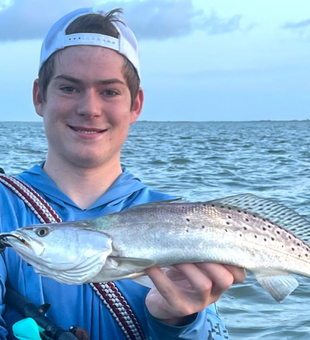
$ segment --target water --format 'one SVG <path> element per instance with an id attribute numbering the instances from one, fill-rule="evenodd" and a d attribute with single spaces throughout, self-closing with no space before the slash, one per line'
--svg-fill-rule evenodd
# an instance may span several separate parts
<path id="1" fill-rule="evenodd" d="M 185 199 L 189 201 L 209 200 L 235 194 L 249 192 L 263 197 L 275 199 L 298 211 L 302 215 L 310 219 L 309 203 L 310 197 L 310 173 L 309 169 L 310 151 L 310 121 L 296 122 L 164 122 L 139 122 L 132 127 L 130 136 L 123 149 L 122 163 L 147 184 L 157 189 Z M 244 284 L 234 286 L 224 295 L 219 304 L 220 312 L 229 330 L 231 339 L 262 340 L 310 340 L 310 318 L 308 308 L 310 304 L 310 279 L 299 277 L 300 287 L 281 304 L 274 301 L 268 295 L 257 283 L 251 274 Z M 47 148 L 42 123 L 0 123 L 0 145 L 1 165 L 8 173 L 15 174 L 45 159 Z"/>

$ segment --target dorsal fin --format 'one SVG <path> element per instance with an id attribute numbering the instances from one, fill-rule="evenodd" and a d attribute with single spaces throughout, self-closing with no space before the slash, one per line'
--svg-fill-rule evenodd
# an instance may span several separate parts
<path id="1" fill-rule="evenodd" d="M 241 209 L 252 214 L 256 214 L 262 218 L 266 219 L 293 233 L 296 236 L 300 238 L 307 243 L 310 243 L 310 222 L 305 218 L 300 215 L 293 210 L 283 205 L 272 200 L 258 197 L 252 194 L 242 194 L 225 198 L 211 201 L 212 202 Z"/>

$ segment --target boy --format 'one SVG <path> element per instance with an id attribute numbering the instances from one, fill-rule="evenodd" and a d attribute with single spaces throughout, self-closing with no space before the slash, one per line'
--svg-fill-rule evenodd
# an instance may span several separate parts
<path id="1" fill-rule="evenodd" d="M 35 80 L 33 88 L 33 101 L 37 114 L 43 118 L 48 144 L 47 160 L 16 177 L 33 189 L 53 208 L 63 221 L 87 219 L 118 211 L 139 204 L 170 199 L 169 195 L 159 193 L 144 185 L 125 169 L 121 168 L 120 157 L 121 149 L 127 137 L 130 125 L 136 122 L 142 110 L 144 96 L 140 84 L 139 56 L 136 40 L 129 28 L 118 19 L 119 9 L 107 13 L 93 8 L 83 8 L 68 14 L 59 20 L 51 29 L 43 42 L 40 59 L 39 78 Z M 5 307 L 3 300 L 6 282 L 38 306 L 47 301 L 52 304 L 47 316 L 66 330 L 73 324 L 88 330 L 91 339 L 191 339 L 228 339 L 227 332 L 218 315 L 214 304 L 232 283 L 242 281 L 245 275 L 243 270 L 230 266 L 209 263 L 197 264 L 182 264 L 174 266 L 187 281 L 183 287 L 163 274 L 159 268 L 151 268 L 147 272 L 157 289 L 150 290 L 130 280 L 117 281 L 113 287 L 127 300 L 139 325 L 133 336 L 130 330 L 120 324 L 106 304 L 101 301 L 96 292 L 90 285 L 68 286 L 38 275 L 11 248 L 4 252 L 0 269 L 3 319 L 0 324 L 0 337 L 12 339 L 11 326 L 20 318 L 15 311 Z M 0 185 L 1 232 L 7 232 L 20 227 L 39 223 L 38 216 L 8 187 Z"/>

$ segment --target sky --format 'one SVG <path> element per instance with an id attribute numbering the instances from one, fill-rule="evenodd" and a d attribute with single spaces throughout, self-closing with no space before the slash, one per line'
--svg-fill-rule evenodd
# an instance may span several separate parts
<path id="1" fill-rule="evenodd" d="M 139 43 L 140 50 L 142 87 L 145 93 L 145 102 L 141 120 L 162 121 L 239 121 L 262 120 L 309 120 L 310 86 L 310 0 L 133 0 L 113 1 L 91 0 L 0 0 L 0 121 L 40 121 L 33 108 L 32 101 L 32 82 L 37 76 L 40 48 L 45 35 L 52 24 L 65 14 L 80 7 L 102 6 L 107 11 L 117 7 L 125 9 L 122 19 L 135 33 Z"/>

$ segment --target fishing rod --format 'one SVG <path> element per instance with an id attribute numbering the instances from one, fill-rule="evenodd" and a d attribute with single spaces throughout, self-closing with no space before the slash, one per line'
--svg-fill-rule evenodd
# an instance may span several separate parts
<path id="1" fill-rule="evenodd" d="M 89 337 L 88 332 L 78 327 L 72 326 L 70 327 L 70 331 L 66 331 L 44 315 L 50 307 L 50 303 L 46 303 L 39 307 L 38 307 L 19 293 L 7 286 L 6 295 L 6 304 L 7 304 L 22 315 L 24 318 L 30 317 L 40 326 L 45 330 L 44 334 L 49 337 L 56 340 L 87 340 Z"/>

